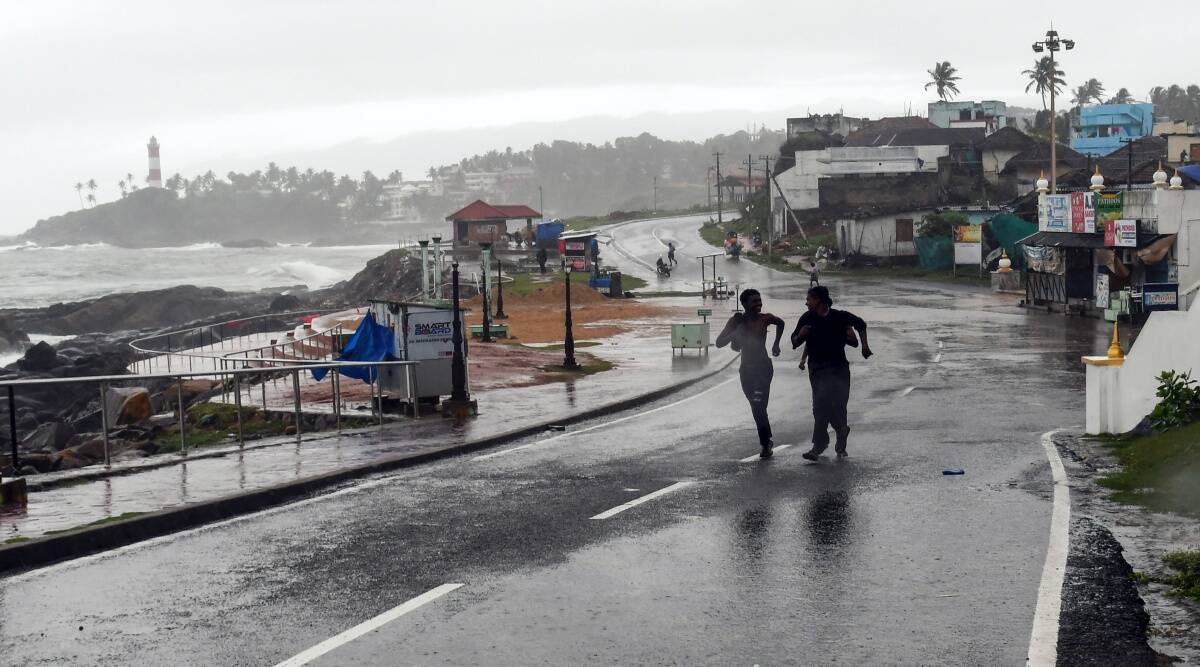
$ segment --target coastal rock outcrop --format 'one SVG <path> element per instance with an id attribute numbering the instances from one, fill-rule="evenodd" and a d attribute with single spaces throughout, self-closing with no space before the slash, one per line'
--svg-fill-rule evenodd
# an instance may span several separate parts
<path id="1" fill-rule="evenodd" d="M 6 317 L 0 315 L 0 353 L 18 349 L 28 342 L 28 336 L 23 331 L 17 330 Z"/>

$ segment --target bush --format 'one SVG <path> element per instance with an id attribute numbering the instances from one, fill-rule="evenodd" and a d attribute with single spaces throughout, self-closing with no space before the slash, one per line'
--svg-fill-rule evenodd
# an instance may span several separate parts
<path id="1" fill-rule="evenodd" d="M 918 235 L 924 237 L 953 237 L 955 227 L 970 224 L 969 218 L 962 212 L 948 211 L 927 215 L 920 223 L 917 230 Z"/>
<path id="2" fill-rule="evenodd" d="M 1195 420 L 1200 410 L 1200 389 L 1196 385 L 1196 381 L 1190 377 L 1190 371 L 1183 373 L 1172 371 L 1164 371 L 1158 376 L 1159 386 L 1155 395 L 1160 399 L 1150 416 L 1152 426 L 1159 431 L 1165 431 L 1188 424 Z"/>

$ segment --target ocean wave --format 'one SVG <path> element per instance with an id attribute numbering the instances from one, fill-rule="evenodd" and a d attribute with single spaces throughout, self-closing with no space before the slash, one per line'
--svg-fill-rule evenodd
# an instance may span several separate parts
<path id="1" fill-rule="evenodd" d="M 219 243 L 213 242 L 204 242 L 183 246 L 178 246 L 155 248 L 159 250 L 174 251 L 199 251 L 216 249 L 220 249 L 224 247 Z"/>
<path id="2" fill-rule="evenodd" d="M 311 242 L 295 243 L 284 243 L 280 242 L 276 243 L 276 247 L 287 248 L 306 248 L 311 247 Z"/>
<path id="3" fill-rule="evenodd" d="M 93 249 L 110 248 L 114 247 L 109 244 L 101 242 L 87 243 L 68 245 L 62 245 L 42 246 L 34 244 L 33 246 L 26 248 L 31 250 L 35 249 L 42 250 L 65 251 L 87 249 Z"/>
<path id="4" fill-rule="evenodd" d="M 311 289 L 326 287 L 345 278 L 342 272 L 330 267 L 303 260 L 283 262 L 276 266 L 265 268 L 252 268 L 247 270 L 247 274 L 252 275 L 261 280 L 266 279 L 283 283 L 303 283 Z"/>
<path id="5" fill-rule="evenodd" d="M 5 246 L 0 246 L 0 252 L 23 250 L 40 247 L 35 243 L 27 241 L 22 244 Z"/>

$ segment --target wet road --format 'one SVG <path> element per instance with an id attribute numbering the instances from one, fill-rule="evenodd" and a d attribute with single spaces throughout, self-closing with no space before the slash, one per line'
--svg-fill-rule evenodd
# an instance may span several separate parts
<path id="1" fill-rule="evenodd" d="M 612 236 L 604 262 L 617 264 L 624 271 L 649 281 L 649 290 L 668 291 L 699 291 L 701 287 L 701 271 L 698 257 L 723 252 L 701 240 L 697 229 L 710 218 L 707 214 L 617 224 L 600 229 L 601 234 Z M 740 284 L 745 286 L 784 283 L 798 284 L 802 277 L 771 271 L 745 259 L 729 259 L 722 255 L 716 258 L 717 275 L 723 277 L 730 286 Z M 658 277 L 655 267 L 659 256 L 666 262 L 669 242 L 675 243 L 677 264 L 670 277 Z M 711 278 L 711 259 L 707 277 Z"/>
<path id="2" fill-rule="evenodd" d="M 800 458 L 810 431 L 809 390 L 790 351 L 777 360 L 771 410 L 779 453 L 760 462 L 749 412 L 733 371 L 672 398 L 633 411 L 483 453 L 378 477 L 305 502 L 0 580 L 0 651 L 9 662 L 273 665 L 295 657 L 289 664 L 423 664 L 1017 664 L 1025 660 L 1048 537 L 1051 483 L 1040 434 L 1079 421 L 1083 403 L 1080 355 L 1104 348 L 1104 330 L 1094 321 L 1023 312 L 1006 298 L 938 287 L 834 282 L 835 299 L 869 321 L 876 358 L 853 360 L 851 459 L 808 464 Z M 793 321 L 800 311 L 801 291 L 784 276 L 765 285 L 767 308 Z M 948 466 L 966 469 L 965 477 L 942 476 Z M 645 244 L 645 237 L 630 233 L 630 246 Z"/>

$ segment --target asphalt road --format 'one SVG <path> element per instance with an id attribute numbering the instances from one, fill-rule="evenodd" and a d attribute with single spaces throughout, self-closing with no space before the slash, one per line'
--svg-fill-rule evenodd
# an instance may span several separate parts
<path id="1" fill-rule="evenodd" d="M 790 349 L 777 361 L 771 408 L 779 453 L 760 462 L 753 426 L 733 370 L 681 395 L 632 411 L 497 449 L 376 478 L 297 504 L 0 580 L 0 651 L 6 663 L 228 665 L 334 664 L 1020 664 L 1026 657 L 1051 520 L 1051 476 L 1040 438 L 1044 432 L 1081 421 L 1083 373 L 1078 356 L 1104 348 L 1106 332 L 1098 322 L 1022 311 L 1009 298 L 934 286 L 833 282 L 835 300 L 870 321 L 875 358 L 853 360 L 850 459 L 809 464 L 800 458 L 811 429 L 808 386 Z M 767 308 L 793 322 L 801 311 L 802 288 L 743 261 L 737 270 L 765 291 Z M 684 240 L 687 222 L 617 229 L 623 249 L 638 258 L 665 232 Z M 689 237 L 680 252 L 701 254 Z M 964 476 L 943 476 L 950 467 L 965 469 Z"/>

